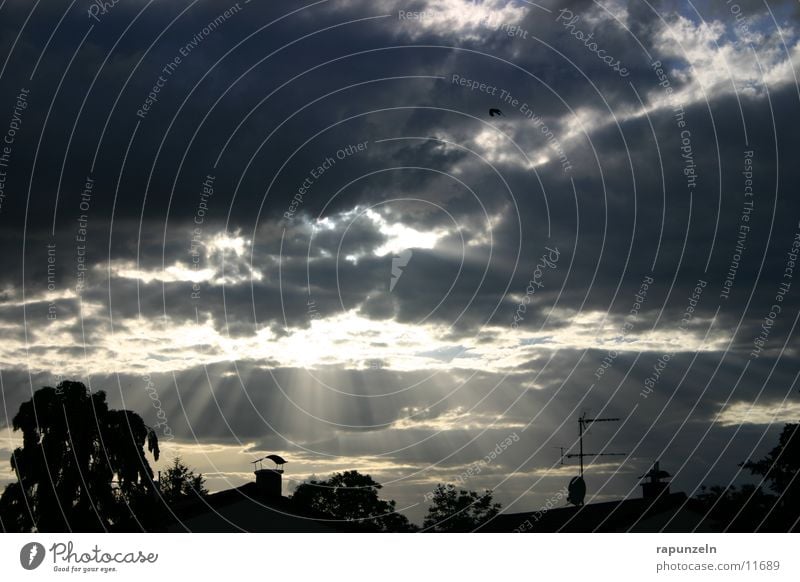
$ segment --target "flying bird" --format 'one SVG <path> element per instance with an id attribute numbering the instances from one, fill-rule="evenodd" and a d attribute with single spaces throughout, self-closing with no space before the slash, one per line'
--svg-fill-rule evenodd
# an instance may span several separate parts
<path id="1" fill-rule="evenodd" d="M 501 110 L 496 108 L 491 108 L 489 111 L 489 115 L 492 117 L 499 116 L 503 116 L 503 114 Z"/>

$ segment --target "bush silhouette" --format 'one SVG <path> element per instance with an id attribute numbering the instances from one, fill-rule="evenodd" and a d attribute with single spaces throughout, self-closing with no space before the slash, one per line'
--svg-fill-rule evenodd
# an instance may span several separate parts
<path id="1" fill-rule="evenodd" d="M 459 490 L 452 484 L 439 484 L 434 492 L 431 505 L 425 518 L 423 525 L 424 531 L 441 532 L 468 532 L 473 531 L 488 520 L 498 514 L 501 507 L 500 503 L 492 503 L 492 491 L 486 490 L 482 495 L 474 491 Z"/>
<path id="2" fill-rule="evenodd" d="M 341 473 L 334 473 L 329 479 L 321 481 L 314 480 L 298 485 L 292 497 L 292 501 L 299 510 L 310 510 L 324 515 L 331 519 L 358 523 L 369 529 L 386 532 L 407 532 L 415 529 L 405 516 L 395 511 L 396 504 L 394 500 L 385 501 L 378 498 L 378 490 L 383 487 L 369 476 L 354 470 Z"/>

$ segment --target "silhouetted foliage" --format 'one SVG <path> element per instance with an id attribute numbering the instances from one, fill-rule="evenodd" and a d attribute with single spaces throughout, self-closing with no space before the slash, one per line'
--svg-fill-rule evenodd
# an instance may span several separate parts
<path id="1" fill-rule="evenodd" d="M 762 522 L 767 518 L 777 499 L 774 495 L 770 495 L 754 485 L 745 485 L 740 488 L 733 486 L 725 488 L 718 486 L 707 487 L 703 485 L 695 498 L 698 503 L 697 509 L 721 525 L 723 529 L 735 532 L 752 532 L 763 526 Z"/>
<path id="2" fill-rule="evenodd" d="M 13 451 L 10 461 L 18 481 L 8 485 L 0 498 L 0 523 L 4 530 L 22 532 L 35 531 L 52 532 L 72 531 L 145 530 L 154 516 L 155 500 L 152 471 L 146 458 L 144 447 L 158 460 L 159 452 L 157 436 L 136 413 L 125 410 L 109 410 L 104 391 L 90 392 L 82 382 L 64 381 L 57 388 L 45 387 L 36 391 L 30 400 L 22 403 L 12 422 L 13 430 L 22 432 L 23 446 Z"/>
<path id="3" fill-rule="evenodd" d="M 313 480 L 297 486 L 291 500 L 300 510 L 309 509 L 324 515 L 332 519 L 357 522 L 370 529 L 387 532 L 408 532 L 416 529 L 404 515 L 396 512 L 396 504 L 394 500 L 385 501 L 378 497 L 378 490 L 383 487 L 370 477 L 354 470 L 341 473 L 334 473 L 329 479 L 321 481 Z"/>
<path id="4" fill-rule="evenodd" d="M 800 465 L 800 424 L 786 424 L 779 437 L 778 445 L 771 450 L 765 457 L 757 461 L 748 461 L 741 465 L 754 474 L 763 476 L 773 491 L 778 494 L 800 490 L 800 481 L 796 478 Z"/>
<path id="5" fill-rule="evenodd" d="M 488 520 L 498 514 L 502 504 L 492 502 L 492 492 L 487 490 L 481 495 L 474 491 L 459 490 L 452 484 L 439 484 L 434 491 L 431 505 L 428 509 L 423 525 L 423 531 L 446 532 L 468 532 L 473 531 Z"/>
<path id="6" fill-rule="evenodd" d="M 761 475 L 763 480 L 776 495 L 764 491 L 761 486 L 747 485 L 740 487 L 703 486 L 695 497 L 699 510 L 705 512 L 726 530 L 739 532 L 772 531 L 784 532 L 797 529 L 800 518 L 800 479 L 796 478 L 800 470 L 800 424 L 786 424 L 783 428 L 776 446 L 763 459 L 741 463 L 740 467 L 747 469 L 754 475 Z"/>
<path id="7" fill-rule="evenodd" d="M 778 444 L 762 459 L 755 461 L 747 461 L 741 465 L 755 475 L 763 476 L 770 489 L 776 493 L 779 497 L 769 517 L 770 529 L 775 529 L 781 531 L 798 530 L 800 517 L 800 479 L 798 475 L 800 471 L 800 424 L 786 424 L 780 434 Z"/>
<path id="8" fill-rule="evenodd" d="M 202 474 L 196 474 L 186 465 L 182 461 L 180 457 L 175 457 L 171 466 L 161 473 L 159 484 L 161 495 L 165 502 L 171 505 L 179 501 L 186 499 L 195 499 L 207 495 L 208 491 L 204 488 L 205 480 Z"/>

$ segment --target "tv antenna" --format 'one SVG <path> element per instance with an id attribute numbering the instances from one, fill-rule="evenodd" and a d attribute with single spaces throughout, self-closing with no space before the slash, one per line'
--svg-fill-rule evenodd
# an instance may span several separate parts
<path id="1" fill-rule="evenodd" d="M 600 422 L 619 422 L 621 418 L 586 418 L 585 412 L 578 418 L 579 432 L 579 453 L 565 453 L 563 447 L 561 447 L 561 464 L 564 465 L 564 459 L 578 458 L 580 463 L 580 475 L 571 479 L 568 490 L 569 492 L 568 500 L 575 505 L 583 505 L 586 489 L 584 478 L 584 458 L 588 457 L 613 456 L 626 456 L 628 453 L 585 453 L 583 446 L 583 438 L 584 434 L 592 424 Z"/>
<path id="2" fill-rule="evenodd" d="M 585 453 L 583 446 L 583 438 L 584 434 L 590 425 L 599 422 L 620 422 L 621 418 L 586 418 L 586 412 L 578 418 L 579 432 L 579 453 L 564 453 L 564 447 L 561 448 L 562 465 L 564 459 L 579 458 L 580 466 L 580 477 L 583 477 L 584 471 L 584 458 L 588 457 L 611 456 L 626 456 L 628 453 Z"/>

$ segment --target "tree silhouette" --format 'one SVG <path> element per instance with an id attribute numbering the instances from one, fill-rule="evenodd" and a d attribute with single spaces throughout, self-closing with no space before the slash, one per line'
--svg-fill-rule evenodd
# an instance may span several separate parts
<path id="1" fill-rule="evenodd" d="M 732 486 L 727 487 L 715 486 L 708 487 L 702 486 L 695 498 L 699 505 L 698 509 L 715 521 L 722 525 L 723 529 L 734 532 L 753 532 L 758 528 L 774 506 L 777 498 L 765 492 L 759 487 L 752 485 L 744 485 L 739 488 Z"/>
<path id="2" fill-rule="evenodd" d="M 110 410 L 103 391 L 91 393 L 81 382 L 63 381 L 56 388 L 45 387 L 36 391 L 30 400 L 22 403 L 12 422 L 13 430 L 22 432 L 23 444 L 12 453 L 10 460 L 12 470 L 16 473 L 17 481 L 8 485 L 0 498 L 0 525 L 7 531 L 28 532 L 97 531 L 143 529 L 153 514 L 155 494 L 152 471 L 145 456 L 144 445 L 157 461 L 159 453 L 157 436 L 136 413 L 126 410 Z"/>
<path id="3" fill-rule="evenodd" d="M 424 521 L 423 526 L 423 531 L 446 532 L 468 532 L 473 531 L 488 520 L 498 514 L 501 507 L 500 503 L 492 503 L 492 492 L 488 489 L 481 495 L 474 491 L 458 490 L 451 484 L 438 484 L 434 492 L 432 502 Z"/>
<path id="4" fill-rule="evenodd" d="M 385 501 L 378 498 L 378 490 L 383 487 L 369 476 L 354 470 L 331 475 L 329 479 L 321 481 L 314 480 L 298 485 L 292 497 L 292 501 L 299 510 L 308 509 L 325 515 L 332 519 L 357 522 L 370 529 L 387 532 L 397 532 L 414 531 L 414 527 L 404 515 L 396 512 L 396 504 L 394 500 Z"/>
<path id="5" fill-rule="evenodd" d="M 171 505 L 178 501 L 185 499 L 192 499 L 206 495 L 209 492 L 204 488 L 205 480 L 202 474 L 196 474 L 186 465 L 182 461 L 180 457 L 175 457 L 172 465 L 161 474 L 159 481 L 161 495 L 165 502 Z"/>
<path id="6" fill-rule="evenodd" d="M 743 463 L 743 467 L 749 469 L 751 473 L 764 476 L 770 487 L 774 492 L 780 494 L 800 488 L 800 483 L 796 478 L 800 464 L 800 424 L 786 424 L 779 437 L 778 445 L 771 450 L 765 457 L 757 461 L 750 461 Z"/>
<path id="7" fill-rule="evenodd" d="M 800 482 L 797 475 L 800 471 L 800 424 L 793 424 L 789 423 L 784 426 L 779 438 L 778 444 L 762 459 L 755 461 L 747 461 L 741 465 L 755 475 L 763 476 L 769 487 L 773 491 L 779 496 L 776 504 L 770 514 L 769 519 L 773 529 L 784 531 L 790 529 L 798 531 L 800 518 Z"/>

